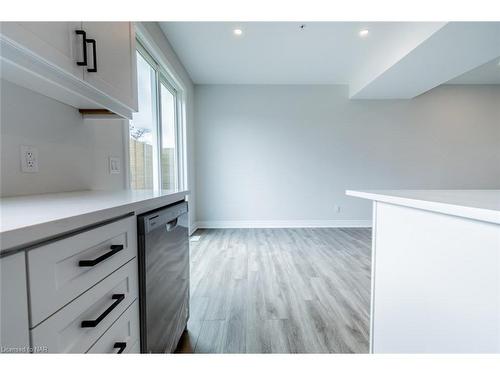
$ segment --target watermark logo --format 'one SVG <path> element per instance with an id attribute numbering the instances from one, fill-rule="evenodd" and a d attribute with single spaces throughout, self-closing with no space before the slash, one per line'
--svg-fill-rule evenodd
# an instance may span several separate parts
<path id="1" fill-rule="evenodd" d="M 0 346 L 0 353 L 7 354 L 11 353 L 9 354 L 24 353 L 22 354 L 31 353 L 47 353 L 48 351 L 48 347 L 46 346 L 20 346 L 16 347 L 14 346 L 10 347 L 4 346 Z"/>

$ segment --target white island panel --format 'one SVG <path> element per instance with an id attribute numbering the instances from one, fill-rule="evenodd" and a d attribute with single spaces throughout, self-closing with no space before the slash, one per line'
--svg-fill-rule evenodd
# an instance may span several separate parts
<path id="1" fill-rule="evenodd" d="M 500 353 L 500 228 L 498 224 L 387 203 L 374 202 L 375 229 L 374 234 L 374 266 L 371 349 L 375 353 Z"/>

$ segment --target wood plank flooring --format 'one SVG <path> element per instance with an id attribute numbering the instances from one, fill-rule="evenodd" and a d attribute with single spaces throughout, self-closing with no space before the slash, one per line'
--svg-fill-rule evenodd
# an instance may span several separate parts
<path id="1" fill-rule="evenodd" d="M 371 230 L 363 228 L 309 228 L 305 229 L 222 229 L 200 230 L 195 234 L 202 236 L 198 242 L 191 242 L 191 306 L 188 328 L 179 345 L 178 352 L 211 353 L 367 353 L 369 333 L 370 276 L 371 256 Z"/>

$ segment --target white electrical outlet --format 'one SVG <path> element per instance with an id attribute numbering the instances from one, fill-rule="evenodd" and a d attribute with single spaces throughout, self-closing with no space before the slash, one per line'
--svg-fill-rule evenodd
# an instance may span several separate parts
<path id="1" fill-rule="evenodd" d="M 31 146 L 21 145 L 21 168 L 22 172 L 29 173 L 35 173 L 39 172 L 38 163 L 38 148 Z"/>
<path id="2" fill-rule="evenodd" d="M 334 205 L 334 210 L 336 213 L 340 213 L 341 209 L 340 205 Z"/>
<path id="3" fill-rule="evenodd" d="M 120 174 L 120 158 L 114 157 L 109 157 L 109 173 L 112 174 Z"/>

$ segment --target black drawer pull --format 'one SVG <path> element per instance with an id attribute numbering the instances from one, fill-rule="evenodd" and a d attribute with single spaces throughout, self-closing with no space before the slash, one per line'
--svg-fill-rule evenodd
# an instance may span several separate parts
<path id="1" fill-rule="evenodd" d="M 87 68 L 87 71 L 90 72 L 97 72 L 97 66 L 96 47 L 96 43 L 95 39 L 86 39 L 86 42 L 92 44 L 93 58 L 93 68 Z"/>
<path id="2" fill-rule="evenodd" d="M 122 354 L 126 347 L 126 342 L 117 342 L 114 344 L 114 348 L 119 348 L 118 352 L 115 354 Z"/>
<path id="3" fill-rule="evenodd" d="M 95 259 L 91 260 L 80 260 L 79 262 L 79 266 L 82 267 L 92 267 L 103 261 L 107 259 L 118 252 L 124 249 L 124 245 L 111 245 L 110 247 L 111 251 L 108 252 Z"/>
<path id="4" fill-rule="evenodd" d="M 125 296 L 125 294 L 113 294 L 111 299 L 116 300 L 116 301 L 103 312 L 97 319 L 93 320 L 85 320 L 81 322 L 81 327 L 84 328 L 91 328 L 95 327 L 114 309 L 124 300 Z"/>
<path id="5" fill-rule="evenodd" d="M 75 33 L 78 35 L 82 35 L 83 56 L 83 61 L 77 61 L 77 65 L 80 66 L 86 66 L 87 64 L 87 53 L 86 36 L 86 32 L 83 30 L 75 30 Z"/>

